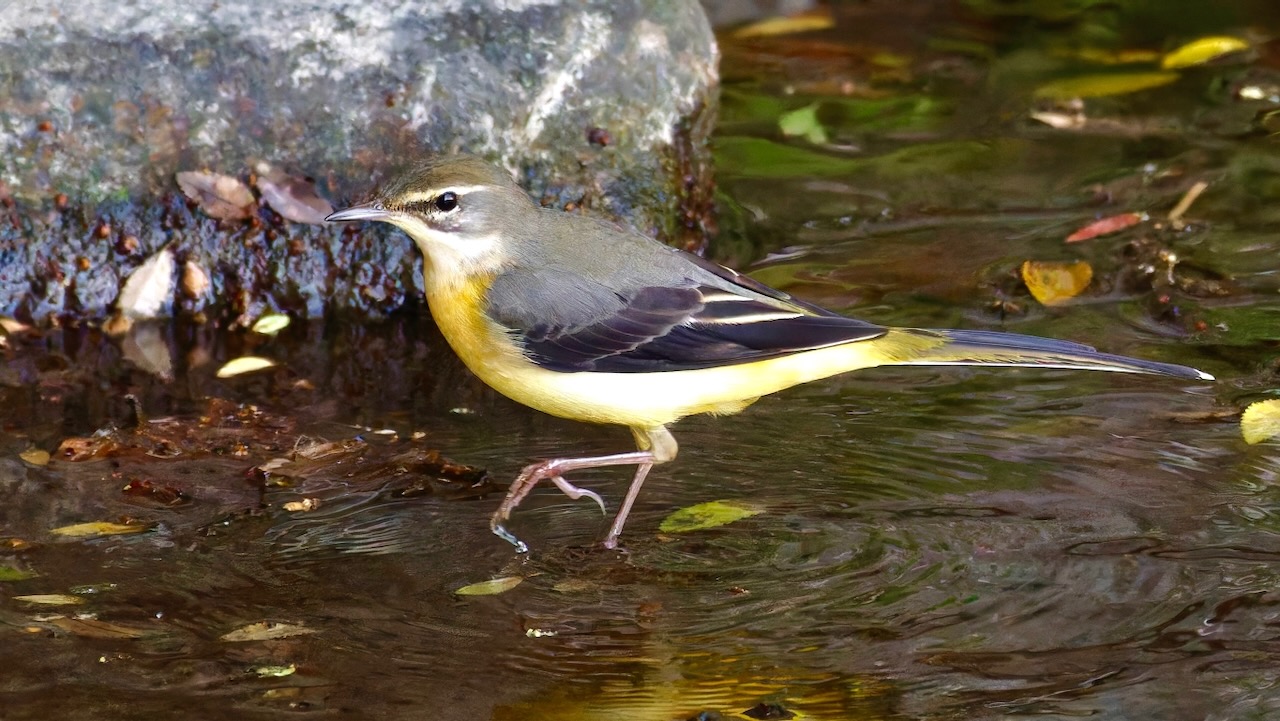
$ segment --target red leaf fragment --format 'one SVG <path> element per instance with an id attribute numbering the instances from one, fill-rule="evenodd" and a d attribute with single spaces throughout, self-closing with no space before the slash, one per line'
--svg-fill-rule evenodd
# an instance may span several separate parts
<path id="1" fill-rule="evenodd" d="M 1115 233 L 1147 220 L 1147 215 L 1143 213 L 1130 212 L 1107 217 L 1098 220 L 1081 227 L 1066 238 L 1065 242 L 1070 243 L 1082 242 L 1101 236 Z"/>

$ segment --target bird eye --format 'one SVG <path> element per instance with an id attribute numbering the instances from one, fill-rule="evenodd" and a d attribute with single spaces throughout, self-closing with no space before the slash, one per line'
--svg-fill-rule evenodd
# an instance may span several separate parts
<path id="1" fill-rule="evenodd" d="M 453 192 L 449 191 L 443 193 L 436 198 L 434 202 L 436 208 L 442 212 L 449 212 L 457 208 L 458 202 L 457 195 Z"/>

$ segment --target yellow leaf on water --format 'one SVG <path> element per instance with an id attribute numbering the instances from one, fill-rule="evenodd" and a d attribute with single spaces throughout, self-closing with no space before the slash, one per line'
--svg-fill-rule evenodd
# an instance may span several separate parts
<path id="1" fill-rule="evenodd" d="M 13 600 L 36 605 L 79 605 L 85 603 L 84 599 L 77 596 L 65 594 L 34 594 L 30 595 L 24 595 L 12 596 Z"/>
<path id="2" fill-rule="evenodd" d="M 733 37 L 741 39 L 746 38 L 778 36 L 834 28 L 835 22 L 830 10 L 824 8 L 815 11 L 784 17 L 771 17 L 743 26 L 732 33 Z"/>
<path id="3" fill-rule="evenodd" d="M 1227 55 L 1249 49 L 1250 45 L 1244 40 L 1229 36 L 1210 36 L 1195 40 L 1185 44 L 1165 55 L 1161 63 L 1162 68 L 1169 70 L 1184 68 L 1203 64 Z"/>
<path id="4" fill-rule="evenodd" d="M 1172 83 L 1180 77 L 1176 72 L 1146 72 L 1144 73 L 1116 73 L 1092 74 L 1060 79 L 1042 86 L 1034 92 L 1037 97 L 1059 100 L 1068 100 L 1074 98 L 1097 97 L 1126 94 L 1161 86 Z"/>
<path id="5" fill-rule="evenodd" d="M 19 458 L 30 465 L 39 466 L 44 466 L 48 464 L 51 457 L 48 451 L 36 448 L 29 448 L 19 454 Z"/>
<path id="6" fill-rule="evenodd" d="M 287 314 L 273 313 L 262 316 L 252 325 L 251 330 L 256 333 L 264 335 L 275 335 L 285 328 L 290 324 L 290 318 Z"/>
<path id="7" fill-rule="evenodd" d="M 471 584 L 459 588 L 454 591 L 455 595 L 468 596 L 475 596 L 498 595 L 514 588 L 524 581 L 523 577 L 515 576 L 508 576 Z"/>
<path id="8" fill-rule="evenodd" d="M 216 374 L 218 378 L 227 378 L 268 368 L 274 367 L 277 363 L 269 359 L 253 356 L 242 356 L 227 363 L 218 370 Z"/>
<path id="9" fill-rule="evenodd" d="M 1052 306 L 1061 304 L 1080 294 L 1089 284 L 1092 278 L 1092 268 L 1087 262 L 1081 261 L 1070 263 L 1026 261 L 1021 267 L 1021 276 L 1032 296 L 1043 305 Z"/>
<path id="10" fill-rule="evenodd" d="M 317 633 L 316 630 L 299 625 L 263 621 L 251 624 L 229 632 L 220 637 L 220 640 L 228 642 L 238 642 L 272 640 Z"/>
<path id="11" fill-rule="evenodd" d="M 148 530 L 149 526 L 142 524 L 122 524 L 107 522 L 89 522 L 85 523 L 74 524 L 53 529 L 51 532 L 56 535 L 76 538 L 109 535 L 119 535 L 139 533 Z"/>
<path id="12" fill-rule="evenodd" d="M 1244 439 L 1248 444 L 1253 445 L 1280 435 L 1280 400 L 1273 399 L 1256 402 L 1247 407 L 1241 418 L 1241 428 Z"/>
<path id="13" fill-rule="evenodd" d="M 666 517 L 659 526 L 660 531 L 667 533 L 681 533 L 714 528 L 762 513 L 762 510 L 740 502 L 718 500 L 703 503 L 677 510 Z"/>

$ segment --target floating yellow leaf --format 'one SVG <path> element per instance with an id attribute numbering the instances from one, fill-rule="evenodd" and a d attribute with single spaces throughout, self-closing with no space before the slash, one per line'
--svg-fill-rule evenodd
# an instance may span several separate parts
<path id="1" fill-rule="evenodd" d="M 30 465 L 39 466 L 44 466 L 48 464 L 50 460 L 50 453 L 44 450 L 36 448 L 29 448 L 19 454 L 19 458 Z"/>
<path id="2" fill-rule="evenodd" d="M 742 27 L 732 33 L 733 37 L 741 39 L 746 38 L 776 36 L 828 29 L 834 27 L 834 20 L 829 9 L 822 9 L 811 12 L 784 17 L 773 17 L 758 21 Z"/>
<path id="3" fill-rule="evenodd" d="M 1026 261 L 1021 267 L 1021 276 L 1032 296 L 1043 305 L 1052 306 L 1061 304 L 1076 296 L 1088 286 L 1092 278 L 1092 268 L 1087 262 L 1081 261 L 1070 263 Z"/>
<path id="4" fill-rule="evenodd" d="M 51 532 L 56 535 L 67 537 L 77 538 L 110 535 L 119 535 L 139 533 L 148 530 L 149 526 L 142 524 L 122 524 L 107 522 L 88 522 L 55 528 Z"/>
<path id="5" fill-rule="evenodd" d="M 1114 73 L 1085 75 L 1057 80 L 1040 87 L 1035 92 L 1036 97 L 1064 100 L 1075 98 L 1096 97 L 1126 94 L 1161 86 L 1172 83 L 1180 77 L 1176 72 L 1147 72 L 1145 73 Z"/>
<path id="6" fill-rule="evenodd" d="M 290 324 L 290 318 L 287 314 L 272 313 L 261 317 L 252 325 L 251 331 L 264 335 L 275 335 Z"/>
<path id="7" fill-rule="evenodd" d="M 497 595 L 513 589 L 525 580 L 518 576 L 510 576 L 493 579 L 464 586 L 455 590 L 455 594 L 463 596 L 476 596 Z"/>
<path id="8" fill-rule="evenodd" d="M 739 502 L 718 500 L 703 503 L 680 509 L 670 514 L 661 522 L 659 529 L 666 533 L 680 533 L 713 528 L 727 524 L 762 513 L 762 510 Z"/>
<path id="9" fill-rule="evenodd" d="M 218 378 L 227 378 L 268 368 L 274 367 L 277 363 L 269 359 L 253 356 L 242 356 L 227 363 L 218 370 L 216 374 Z"/>
<path id="10" fill-rule="evenodd" d="M 77 596 L 65 594 L 35 594 L 31 595 L 21 595 L 12 597 L 14 600 L 37 605 L 79 605 L 85 603 L 84 599 Z"/>
<path id="11" fill-rule="evenodd" d="M 1244 440 L 1251 445 L 1273 438 L 1280 434 L 1280 400 L 1273 399 L 1256 402 L 1247 407 L 1241 418 L 1241 427 Z"/>
<path id="12" fill-rule="evenodd" d="M 317 633 L 317 631 L 301 625 L 278 623 L 264 621 L 247 625 L 223 635 L 220 640 L 228 642 L 240 642 L 281 639 L 290 637 Z"/>
<path id="13" fill-rule="evenodd" d="M 1161 63 L 1162 68 L 1169 70 L 1184 68 L 1203 64 L 1227 55 L 1249 49 L 1249 44 L 1241 39 L 1228 36 L 1211 36 L 1198 39 L 1185 44 L 1165 55 Z"/>

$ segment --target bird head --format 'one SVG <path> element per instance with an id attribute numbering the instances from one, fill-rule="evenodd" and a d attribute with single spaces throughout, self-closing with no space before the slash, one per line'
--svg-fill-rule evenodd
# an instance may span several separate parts
<path id="1" fill-rule="evenodd" d="M 391 181 L 371 201 L 334 212 L 325 219 L 330 222 L 376 221 L 389 223 L 401 229 L 413 239 L 427 260 L 429 273 L 446 277 L 466 276 L 500 267 L 513 242 L 518 242 L 537 213 L 537 208 L 529 197 L 506 172 L 480 159 L 468 156 L 452 156 L 427 161 Z"/>

